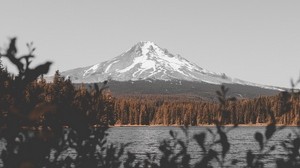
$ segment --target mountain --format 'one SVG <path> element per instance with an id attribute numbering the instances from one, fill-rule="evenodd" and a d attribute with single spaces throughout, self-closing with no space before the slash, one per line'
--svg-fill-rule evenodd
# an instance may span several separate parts
<path id="1" fill-rule="evenodd" d="M 159 94 L 176 95 L 195 96 L 203 99 L 214 100 L 216 99 L 215 91 L 220 89 L 220 84 L 224 84 L 230 88 L 229 96 L 234 96 L 240 98 L 251 98 L 263 95 L 274 95 L 283 89 L 275 87 L 257 84 L 229 77 L 223 73 L 217 73 L 206 70 L 178 55 L 171 54 L 171 53 L 152 42 L 147 41 L 143 41 L 138 43 L 128 50 L 120 55 L 110 60 L 90 66 L 70 70 L 61 72 L 61 75 L 71 79 L 72 82 L 77 86 L 81 86 L 81 83 L 85 83 L 89 89 L 90 83 L 99 83 L 108 80 L 110 89 L 114 95 L 143 94 Z"/>
<path id="2" fill-rule="evenodd" d="M 224 83 L 231 84 L 238 84 L 261 87 L 271 89 L 279 89 L 274 87 L 255 84 L 238 79 L 235 79 L 227 76 L 223 73 L 217 73 L 206 70 L 178 55 L 174 55 L 168 52 L 168 50 L 162 48 L 152 42 L 146 41 L 142 41 L 133 46 L 133 47 L 122 54 L 110 60 L 87 67 L 74 69 L 62 72 L 62 75 L 71 79 L 73 83 L 98 83 L 106 80 L 123 81 L 154 80 L 170 81 L 175 80 L 180 81 L 186 81 L 201 82 L 213 84 L 220 84 Z"/>

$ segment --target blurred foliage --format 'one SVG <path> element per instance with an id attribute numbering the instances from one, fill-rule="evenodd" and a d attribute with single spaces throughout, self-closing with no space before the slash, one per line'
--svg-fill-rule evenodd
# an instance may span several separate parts
<path id="1" fill-rule="evenodd" d="M 107 87 L 105 81 L 100 89 L 96 84 L 88 93 L 86 89 L 81 89 L 75 90 L 70 80 L 66 79 L 56 72 L 53 83 L 47 84 L 43 77 L 49 70 L 51 62 L 47 62 L 31 69 L 30 65 L 34 56 L 33 54 L 35 50 L 32 43 L 28 44 L 29 54 L 17 58 L 16 38 L 11 38 L 8 49 L 0 56 L 7 58 L 19 71 L 17 76 L 11 75 L 1 64 L 0 81 L 1 86 L 0 90 L 1 98 L 1 127 L 0 138 L 4 139 L 5 147 L 1 152 L 1 158 L 4 167 L 75 167 L 119 167 L 121 164 L 120 158 L 124 151 L 126 145 L 122 145 L 118 149 L 116 145 L 107 144 L 106 140 L 108 125 L 114 123 L 113 118 L 108 113 L 111 102 L 111 98 L 103 93 Z M 65 157 L 65 153 L 70 150 L 75 153 L 75 157 Z M 85 100 L 89 104 L 85 104 L 81 100 Z"/>

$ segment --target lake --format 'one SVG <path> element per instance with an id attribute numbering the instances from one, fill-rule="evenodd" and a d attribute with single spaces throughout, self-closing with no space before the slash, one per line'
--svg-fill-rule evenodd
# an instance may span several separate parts
<path id="1" fill-rule="evenodd" d="M 191 164 L 195 163 L 200 160 L 202 151 L 196 142 L 193 138 L 193 135 L 203 132 L 207 132 L 206 145 L 212 143 L 212 136 L 208 133 L 207 129 L 211 129 L 214 133 L 217 129 L 213 126 L 205 127 L 189 127 L 188 132 L 188 138 L 186 138 L 180 127 L 156 126 L 137 126 L 131 127 L 125 126 L 127 127 L 113 127 L 108 130 L 109 135 L 107 136 L 108 143 L 121 144 L 130 143 L 130 145 L 125 149 L 136 155 L 138 161 L 142 161 L 146 158 L 146 154 L 157 155 L 159 159 L 161 155 L 159 147 L 161 141 L 171 138 L 169 132 L 171 130 L 178 133 L 178 137 L 184 140 L 189 140 L 188 152 L 191 156 Z M 255 132 L 261 132 L 263 135 L 265 131 L 265 127 L 255 126 L 240 126 L 229 131 L 228 134 L 229 143 L 231 144 L 230 149 L 225 159 L 227 161 L 225 165 L 230 166 L 232 159 L 236 159 L 238 162 L 236 167 L 242 167 L 246 165 L 246 154 L 248 150 L 252 150 L 255 154 L 259 152 L 259 145 L 254 138 Z M 282 141 L 286 140 L 288 135 L 290 134 L 294 137 L 294 131 L 300 132 L 299 127 L 288 127 L 275 133 L 272 138 L 268 141 L 267 146 L 276 145 L 276 149 L 269 154 L 263 160 L 265 167 L 275 167 L 275 162 L 276 158 L 285 158 L 287 154 L 280 145 Z M 71 150 L 67 150 L 63 156 L 75 156 L 74 152 Z M 215 160 L 212 162 L 214 167 L 219 167 L 218 163 Z M 213 148 L 214 150 L 221 151 L 220 145 Z M 4 148 L 4 143 L 0 141 L 0 149 Z M 2 167 L 2 160 L 0 160 L 0 167 Z M 228 130 L 230 127 L 226 127 Z M 219 137 L 215 138 L 219 140 Z"/>
<path id="2" fill-rule="evenodd" d="M 161 154 L 158 148 L 162 140 L 171 137 L 168 131 L 172 130 L 178 133 L 178 137 L 185 138 L 183 131 L 178 127 L 156 126 L 136 126 L 134 127 L 113 127 L 108 130 L 109 135 L 108 138 L 108 142 L 119 143 L 131 143 L 127 150 L 135 154 L 136 154 L 138 160 L 142 161 L 146 156 L 147 153 L 160 155 Z M 230 165 L 232 159 L 238 159 L 237 167 L 245 166 L 246 160 L 246 152 L 251 149 L 253 152 L 257 153 L 259 150 L 259 146 L 254 137 L 255 132 L 261 132 L 263 135 L 265 131 L 265 127 L 253 126 L 240 126 L 229 131 L 228 136 L 229 141 L 231 145 L 230 150 L 225 159 L 228 161 L 226 165 Z M 293 135 L 293 130 L 299 129 L 296 127 L 289 127 L 275 133 L 273 137 L 268 141 L 268 147 L 277 143 L 276 150 L 270 153 L 264 161 L 266 167 L 275 167 L 275 158 L 282 158 L 286 156 L 286 151 L 284 151 L 280 144 L 283 140 L 285 140 L 290 133 Z M 216 131 L 215 127 L 211 126 L 212 127 L 189 127 L 189 142 L 188 151 L 192 158 L 191 162 L 195 163 L 197 161 L 201 158 L 201 149 L 193 139 L 193 135 L 202 132 L 207 132 L 207 143 L 211 143 L 213 137 L 208 133 L 207 128 L 211 129 L 214 131 Z M 218 167 L 218 163 L 214 163 L 214 167 Z M 226 127 L 227 130 L 230 127 Z M 218 150 L 218 147 L 215 148 Z"/>

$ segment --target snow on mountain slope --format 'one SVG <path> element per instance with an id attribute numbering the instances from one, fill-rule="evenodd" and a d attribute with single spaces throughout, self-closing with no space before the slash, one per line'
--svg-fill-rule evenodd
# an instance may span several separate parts
<path id="1" fill-rule="evenodd" d="M 152 42 L 146 41 L 142 41 L 133 46 L 133 47 L 124 53 L 110 60 L 90 66 L 82 68 L 79 68 L 62 72 L 62 75 L 70 78 L 75 83 L 85 83 L 100 82 L 105 80 L 128 81 L 143 80 L 147 79 L 168 81 L 171 80 L 180 80 L 204 82 L 213 84 L 230 83 L 235 83 L 254 86 L 267 87 L 267 86 L 258 85 L 253 83 L 246 82 L 238 79 L 233 79 L 222 73 L 217 73 L 206 70 L 187 60 L 179 55 L 173 55 L 166 50 L 161 48 Z"/>

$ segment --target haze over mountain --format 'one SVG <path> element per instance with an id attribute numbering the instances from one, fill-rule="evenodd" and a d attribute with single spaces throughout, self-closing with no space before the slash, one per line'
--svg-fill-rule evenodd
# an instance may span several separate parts
<path id="1" fill-rule="evenodd" d="M 262 88 L 275 89 L 279 89 L 274 87 L 256 84 L 233 78 L 227 76 L 223 73 L 216 73 L 202 68 L 195 64 L 190 62 L 179 55 L 175 55 L 160 47 L 153 42 L 145 41 L 141 41 L 125 52 L 118 56 L 110 60 L 90 66 L 81 68 L 74 69 L 62 72 L 61 74 L 71 79 L 72 83 L 98 83 L 106 80 L 121 81 L 155 80 L 170 81 L 182 81 L 199 82 L 219 85 L 223 83 L 230 84 L 237 84 L 253 86 L 257 86 Z"/>

